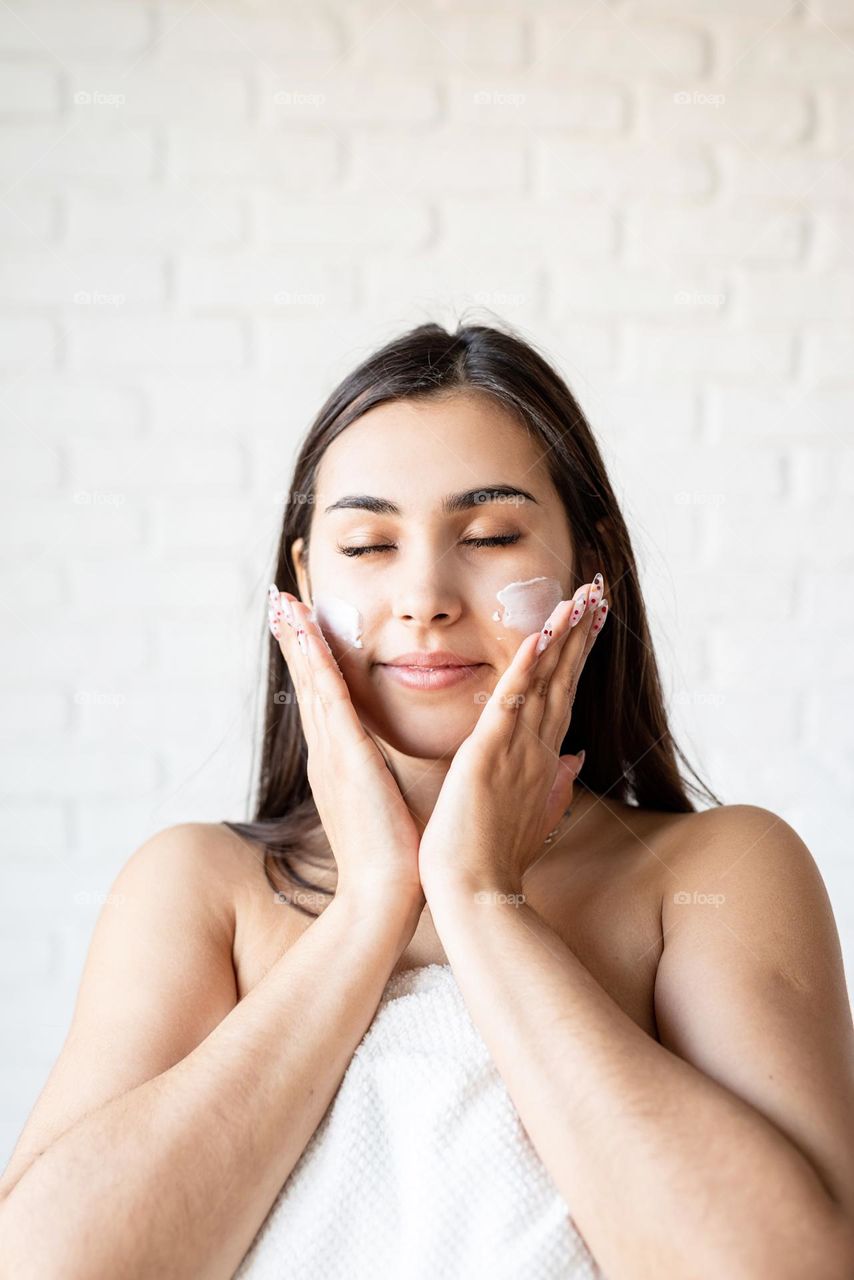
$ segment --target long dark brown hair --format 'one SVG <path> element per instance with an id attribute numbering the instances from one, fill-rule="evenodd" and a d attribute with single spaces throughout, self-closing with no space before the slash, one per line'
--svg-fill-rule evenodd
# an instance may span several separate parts
<path id="1" fill-rule="evenodd" d="M 297 459 L 285 508 L 273 580 L 279 588 L 300 595 L 290 553 L 295 539 L 304 538 L 307 552 L 319 464 L 328 446 L 365 412 L 386 402 L 474 391 L 489 394 L 540 439 L 550 476 L 562 500 L 576 547 L 591 549 L 606 579 L 610 618 L 587 659 L 560 754 L 586 751 L 582 785 L 590 792 L 652 810 L 688 813 L 697 809 L 687 793 L 716 805 L 723 803 L 704 784 L 672 737 L 629 535 L 589 423 L 563 379 L 529 343 L 507 328 L 461 323 L 452 334 L 436 323 L 425 323 L 391 341 L 362 362 L 331 393 L 309 429 Z M 252 821 L 223 824 L 261 849 L 269 886 L 306 915 L 318 915 L 300 902 L 331 891 L 302 877 L 292 862 L 297 857 L 326 870 L 335 866 L 307 781 L 307 749 L 294 688 L 279 645 L 266 628 L 266 599 L 258 603 L 269 642 L 266 704 L 257 792 Z M 697 782 L 680 776 L 679 760 Z M 283 893 L 283 886 L 298 888 L 295 899 Z M 568 587 L 570 595 L 583 583 L 580 577 Z"/>

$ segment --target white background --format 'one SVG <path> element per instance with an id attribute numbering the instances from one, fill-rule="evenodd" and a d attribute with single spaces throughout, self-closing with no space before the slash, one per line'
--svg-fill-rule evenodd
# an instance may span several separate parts
<path id="1" fill-rule="evenodd" d="M 854 407 L 854 90 L 854 8 L 841 0 L 663 0 L 656 4 L 463 0 L 446 3 L 57 3 L 11 1 L 0 6 L 0 394 L 2 501 L 2 973 L 0 1157 L 4 1163 L 64 1039 L 92 926 L 116 872 L 145 837 L 173 822 L 246 817 L 271 556 L 296 443 L 334 383 L 377 344 L 421 321 L 504 318 L 535 342 L 563 373 L 591 420 L 631 528 L 677 738 L 724 801 L 763 805 L 792 824 L 811 848 L 830 892 L 851 977 L 854 942 L 852 857 L 852 411 Z"/>

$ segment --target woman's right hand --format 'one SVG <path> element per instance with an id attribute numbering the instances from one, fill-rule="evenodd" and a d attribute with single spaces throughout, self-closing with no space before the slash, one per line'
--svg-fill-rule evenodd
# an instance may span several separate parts
<path id="1" fill-rule="evenodd" d="M 279 592 L 274 583 L 269 590 L 269 626 L 278 642 L 294 684 L 308 749 L 307 774 L 314 801 L 338 868 L 337 893 L 385 908 L 394 904 L 410 907 L 424 898 L 418 871 L 419 834 L 397 783 L 372 737 L 366 732 L 353 705 L 347 685 L 322 632 L 309 607 L 288 592 Z"/>

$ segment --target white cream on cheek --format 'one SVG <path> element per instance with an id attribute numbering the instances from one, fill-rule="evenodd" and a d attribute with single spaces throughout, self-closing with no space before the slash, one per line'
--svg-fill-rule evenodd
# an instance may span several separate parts
<path id="1" fill-rule="evenodd" d="M 349 648 L 363 648 L 362 634 L 363 628 L 363 618 L 357 607 L 341 597 L 324 593 L 316 593 L 314 597 L 313 613 L 322 631 L 328 632 Z"/>
<path id="2" fill-rule="evenodd" d="M 526 580 L 509 582 L 495 594 L 502 606 L 502 613 L 497 610 L 492 614 L 493 620 L 507 627 L 527 635 L 540 629 L 563 597 L 561 585 L 558 580 L 543 576 Z M 346 647 L 362 649 L 363 618 L 357 607 L 340 596 L 319 592 L 315 594 L 312 612 L 323 632 L 333 635 Z"/>
<path id="3" fill-rule="evenodd" d="M 542 627 L 563 596 L 561 585 L 558 580 L 543 576 L 521 581 L 512 581 L 495 593 L 504 608 L 501 614 L 497 609 L 492 615 L 493 620 L 528 635 Z"/>

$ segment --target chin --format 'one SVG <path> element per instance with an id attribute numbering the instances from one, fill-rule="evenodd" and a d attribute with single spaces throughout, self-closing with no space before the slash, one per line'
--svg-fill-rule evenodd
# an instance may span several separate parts
<path id="1" fill-rule="evenodd" d="M 467 704 L 464 709 L 455 710 L 446 706 L 442 709 L 415 708 L 403 718 L 398 714 L 393 717 L 379 708 L 358 709 L 361 720 L 366 729 L 396 751 L 407 756 L 424 759 L 436 759 L 453 756 L 463 740 L 472 732 L 478 719 L 480 709 Z"/>

